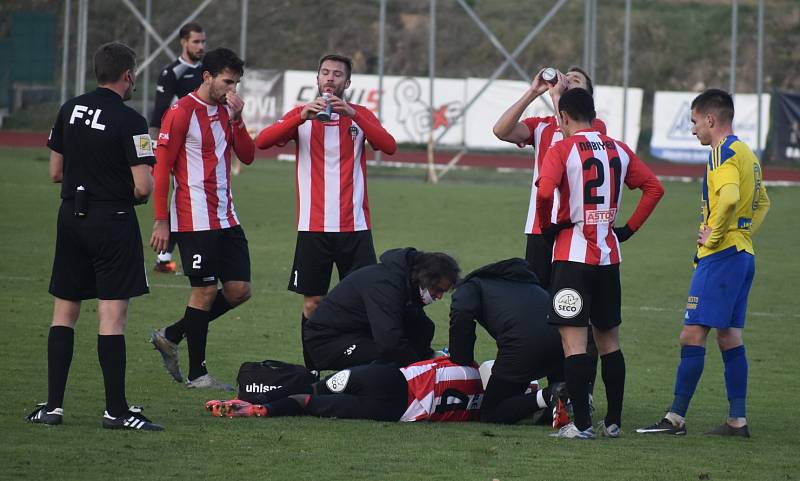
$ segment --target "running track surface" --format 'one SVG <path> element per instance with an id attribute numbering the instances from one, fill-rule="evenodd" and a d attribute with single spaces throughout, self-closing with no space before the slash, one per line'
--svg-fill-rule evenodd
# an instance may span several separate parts
<path id="1" fill-rule="evenodd" d="M 461 159 L 458 165 L 463 166 L 514 169 L 532 169 L 532 158 L 530 154 L 467 152 Z M 706 167 L 702 164 L 684 164 L 665 162 L 649 162 L 649 166 L 656 175 L 667 177 L 701 177 L 704 173 Z M 15 147 L 46 147 L 47 133 L 29 132 L 0 131 L 0 146 Z M 800 182 L 800 169 L 777 167 L 766 165 L 764 169 L 764 179 L 770 181 Z M 384 156 L 383 159 L 388 161 L 412 164 L 427 164 L 427 153 L 422 150 L 405 150 L 401 149 L 393 156 Z M 280 154 L 294 154 L 294 149 L 291 145 L 287 147 L 256 151 L 257 157 L 269 157 L 273 158 Z M 446 164 L 455 155 L 456 151 L 440 151 L 435 154 L 435 164 Z M 531 149 L 520 149 L 527 152 Z"/>

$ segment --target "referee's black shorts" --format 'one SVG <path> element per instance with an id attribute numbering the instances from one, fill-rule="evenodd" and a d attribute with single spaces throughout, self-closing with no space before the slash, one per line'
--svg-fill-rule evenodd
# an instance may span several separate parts
<path id="1" fill-rule="evenodd" d="M 295 253 L 288 286 L 289 290 L 308 296 L 321 296 L 327 294 L 330 284 L 333 264 L 336 264 L 339 278 L 342 279 L 351 272 L 361 267 L 376 264 L 376 258 L 371 231 L 366 230 L 351 232 L 316 232 L 298 231 Z"/>
<path id="2" fill-rule="evenodd" d="M 75 217 L 74 212 L 74 202 L 70 199 L 62 202 L 58 215 L 55 253 L 49 291 L 52 295 L 62 299 L 77 301 L 96 298 L 104 300 L 119 300 L 139 296 L 149 292 L 142 247 L 142 239 L 134 207 L 123 203 L 105 202 L 91 202 L 85 217 Z"/>
<path id="3" fill-rule="evenodd" d="M 408 384 L 403 374 L 396 366 L 389 364 L 370 364 L 350 368 L 336 373 L 317 384 L 319 395 L 312 395 L 306 411 L 308 414 L 324 417 L 333 417 L 347 419 L 367 419 L 381 421 L 398 421 L 406 411 L 408 403 Z"/>
<path id="4" fill-rule="evenodd" d="M 605 265 L 591 265 L 577 262 L 557 261 L 553 263 L 553 268 L 550 291 L 552 298 L 550 313 L 548 320 L 550 324 L 581 327 L 591 325 L 601 330 L 611 329 L 621 324 L 621 292 L 619 264 Z"/>

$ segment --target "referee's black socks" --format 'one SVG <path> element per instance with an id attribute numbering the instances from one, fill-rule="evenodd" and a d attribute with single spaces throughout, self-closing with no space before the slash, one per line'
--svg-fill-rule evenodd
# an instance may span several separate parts
<path id="1" fill-rule="evenodd" d="M 601 356 L 602 365 L 601 370 L 602 378 L 606 389 L 607 405 L 607 414 L 605 420 L 606 427 L 615 424 L 621 428 L 621 418 L 623 402 L 626 371 L 624 358 L 621 350 L 618 350 Z"/>
<path id="2" fill-rule="evenodd" d="M 591 371 L 591 360 L 588 354 L 584 353 L 566 357 L 564 367 L 567 387 L 573 407 L 574 421 L 575 425 L 579 430 L 583 431 L 591 427 L 591 419 L 589 403 L 589 386 Z"/>
<path id="3" fill-rule="evenodd" d="M 193 380 L 208 373 L 205 366 L 205 355 L 210 313 L 187 306 L 183 320 L 185 328 L 189 358 L 189 372 L 188 379 Z"/>
<path id="4" fill-rule="evenodd" d="M 125 394 L 126 347 L 124 335 L 98 335 L 97 348 L 99 361 L 103 374 L 105 388 L 106 410 L 110 416 L 116 417 L 124 415 L 129 410 Z"/>
<path id="5" fill-rule="evenodd" d="M 74 337 L 74 329 L 66 326 L 51 326 L 48 337 L 48 398 L 47 407 L 48 411 L 58 408 L 62 408 L 65 388 L 73 355 Z"/>

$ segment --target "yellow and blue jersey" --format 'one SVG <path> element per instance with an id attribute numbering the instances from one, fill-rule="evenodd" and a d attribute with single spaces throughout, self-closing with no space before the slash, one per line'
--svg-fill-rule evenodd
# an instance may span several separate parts
<path id="1" fill-rule="evenodd" d="M 751 227 L 754 215 L 761 203 L 763 208 L 768 208 L 769 203 L 763 183 L 760 163 L 749 147 L 734 135 L 729 135 L 717 146 L 711 150 L 703 183 L 702 192 L 703 205 L 702 212 L 702 224 L 708 224 L 717 207 L 720 189 L 727 184 L 735 184 L 739 191 L 739 199 L 735 207 L 735 213 L 718 245 L 712 248 L 702 245 L 698 247 L 697 258 L 702 258 L 735 246 L 737 251 L 745 251 L 754 254 L 751 238 Z"/>

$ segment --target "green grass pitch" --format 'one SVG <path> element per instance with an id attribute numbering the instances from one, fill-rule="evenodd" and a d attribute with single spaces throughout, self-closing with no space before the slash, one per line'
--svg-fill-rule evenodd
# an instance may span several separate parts
<path id="1" fill-rule="evenodd" d="M 754 437 L 748 440 L 709 438 L 700 433 L 724 420 L 727 410 L 720 356 L 712 338 L 709 343 L 706 369 L 688 416 L 689 435 L 682 439 L 635 435 L 633 428 L 656 421 L 671 401 L 682 315 L 688 287 L 699 206 L 698 184 L 665 183 L 666 195 L 645 228 L 624 245 L 622 342 L 628 373 L 622 439 L 581 442 L 551 439 L 545 427 L 468 424 L 403 424 L 313 419 L 214 419 L 203 410 L 204 401 L 222 394 L 191 391 L 170 380 L 147 340 L 149 329 L 170 323 L 182 313 L 190 290 L 184 277 L 149 273 L 152 294 L 132 301 L 127 336 L 127 394 L 130 402 L 147 406 L 146 415 L 168 427 L 164 433 L 112 432 L 100 428 L 103 405 L 102 379 L 96 355 L 96 302 L 86 302 L 76 330 L 75 355 L 66 392 L 64 425 L 52 428 L 22 422 L 35 403 L 46 399 L 46 340 L 53 302 L 47 292 L 50 275 L 59 187 L 47 181 L 47 149 L 36 149 L 0 149 L 0 254 L 0 366 L 0 391 L 5 399 L 0 414 L 0 479 L 116 479 L 409 480 L 698 480 L 783 480 L 800 478 L 797 450 L 798 376 L 799 272 L 796 254 L 798 188 L 770 188 L 773 208 L 756 239 L 757 269 L 745 334 L 750 364 L 748 412 Z M 421 171 L 371 168 L 369 190 L 377 251 L 405 245 L 455 254 L 465 273 L 487 262 L 524 254 L 523 226 L 529 194 L 529 174 L 499 174 L 475 171 L 455 173 L 439 185 L 423 184 Z M 271 358 L 299 362 L 300 298 L 285 290 L 295 241 L 293 164 L 259 160 L 233 180 L 236 205 L 250 244 L 253 274 L 253 298 L 212 324 L 207 355 L 211 374 L 232 383 L 240 362 Z M 449 297 L 427 309 L 437 325 L 434 348 L 446 345 Z M 137 208 L 144 239 L 149 239 L 152 225 L 151 204 Z M 476 353 L 480 360 L 494 357 L 493 342 L 481 332 Z M 626 190 L 622 218 L 626 220 L 639 195 Z M 606 410 L 602 385 L 595 394 L 599 415 Z M 147 250 L 148 269 L 154 255 Z"/>

